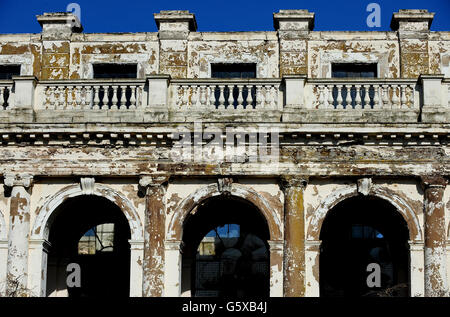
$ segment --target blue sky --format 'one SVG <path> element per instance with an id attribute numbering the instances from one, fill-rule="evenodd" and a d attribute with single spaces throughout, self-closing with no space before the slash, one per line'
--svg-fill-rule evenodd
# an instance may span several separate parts
<path id="1" fill-rule="evenodd" d="M 393 11 L 400 9 L 421 8 L 436 13 L 431 29 L 435 31 L 450 31 L 450 0 L 428 0 L 364 1 L 360 0 L 340 1 L 313 0 L 307 1 L 298 0 L 294 1 L 281 0 L 275 1 L 231 0 L 223 1 L 213 0 L 209 1 L 167 0 L 163 1 L 111 0 L 86 0 L 66 1 L 44 0 L 0 0 L 0 33 L 40 33 L 40 27 L 36 20 L 35 15 L 45 12 L 58 12 L 65 11 L 68 4 L 72 2 L 78 3 L 81 8 L 81 19 L 85 33 L 106 32 L 153 32 L 157 30 L 152 14 L 164 10 L 182 9 L 188 10 L 196 14 L 199 31 L 230 31 L 273 30 L 272 14 L 280 9 L 306 9 L 316 13 L 315 24 L 315 30 L 364 30 L 383 31 L 388 30 Z M 369 14 L 366 10 L 367 5 L 372 2 L 378 3 L 381 8 L 381 28 L 369 28 L 366 24 L 366 19 Z"/>

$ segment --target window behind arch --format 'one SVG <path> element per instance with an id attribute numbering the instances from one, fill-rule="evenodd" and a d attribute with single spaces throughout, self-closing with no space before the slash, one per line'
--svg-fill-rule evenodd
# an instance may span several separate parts
<path id="1" fill-rule="evenodd" d="M 107 223 L 98 225 L 88 230 L 81 238 L 78 243 L 78 255 L 93 255 L 100 252 L 110 252 L 114 251 L 114 223 Z"/>

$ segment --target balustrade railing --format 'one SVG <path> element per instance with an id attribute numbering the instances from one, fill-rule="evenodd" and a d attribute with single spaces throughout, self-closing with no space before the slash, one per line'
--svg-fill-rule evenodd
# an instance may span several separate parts
<path id="1" fill-rule="evenodd" d="M 355 109 L 413 109 L 417 103 L 416 92 L 416 80 L 391 79 L 340 79 L 333 78 L 331 79 L 318 79 L 308 80 L 308 84 L 310 91 L 310 100 L 307 99 L 307 103 L 311 104 L 315 109 L 344 109 L 348 110 Z"/>
<path id="2" fill-rule="evenodd" d="M 65 81 L 50 81 L 40 82 L 38 86 L 41 98 L 42 108 L 46 109 L 69 110 L 82 109 L 103 110 L 108 109 L 115 110 L 136 109 L 142 106 L 142 95 L 145 84 L 145 80 L 139 80 L 134 79 L 130 80 L 87 80 Z"/>
<path id="3" fill-rule="evenodd" d="M 0 111 L 4 110 L 11 109 L 14 103 L 14 93 L 13 88 L 14 82 L 11 80 L 0 80 Z"/>
<path id="4" fill-rule="evenodd" d="M 190 80 L 171 80 L 171 94 L 174 106 L 186 110 L 195 109 L 240 110 L 249 110 L 247 111 L 268 109 L 275 110 L 282 110 L 282 96 L 280 90 L 281 80 L 273 79 L 267 80 L 249 79 L 235 80 L 194 79 Z"/>

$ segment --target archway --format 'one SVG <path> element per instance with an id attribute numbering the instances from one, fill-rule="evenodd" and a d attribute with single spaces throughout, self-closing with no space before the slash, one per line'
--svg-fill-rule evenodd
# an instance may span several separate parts
<path id="1" fill-rule="evenodd" d="M 269 229 L 266 219 L 254 205 L 244 199 L 233 196 L 216 196 L 202 201 L 186 218 L 183 224 L 182 251 L 182 276 L 181 291 L 183 295 L 189 294 L 193 296 L 235 296 L 239 297 L 256 296 L 269 296 L 270 286 L 270 258 L 268 241 L 270 238 Z"/>
<path id="2" fill-rule="evenodd" d="M 49 230 L 49 238 L 50 246 L 48 253 L 46 296 L 55 296 L 86 297 L 100 297 L 104 296 L 113 297 L 127 297 L 130 292 L 130 246 L 128 242 L 131 236 L 130 229 L 127 219 L 121 209 L 111 201 L 103 197 L 91 195 L 82 195 L 67 199 L 54 210 Z M 80 266 L 80 285 L 67 285 L 67 276 L 71 271 L 67 272 L 67 267 L 71 262 Z"/>
<path id="3" fill-rule="evenodd" d="M 320 251 L 320 296 L 406 296 L 410 294 L 409 252 L 408 239 L 410 235 L 406 221 L 393 205 L 385 200 L 372 196 L 356 196 L 340 202 L 329 211 L 323 222 L 320 233 L 321 246 Z M 374 262 L 380 270 L 380 274 L 376 276 L 378 270 L 368 266 Z"/>

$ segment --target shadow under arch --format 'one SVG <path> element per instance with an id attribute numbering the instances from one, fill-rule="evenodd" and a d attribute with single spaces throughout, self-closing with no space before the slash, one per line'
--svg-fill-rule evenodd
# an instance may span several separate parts
<path id="1" fill-rule="evenodd" d="M 130 245 L 128 241 L 131 235 L 128 221 L 119 207 L 108 199 L 94 195 L 80 195 L 66 200 L 55 209 L 52 222 L 50 226 L 48 240 L 50 245 L 48 255 L 46 290 L 47 296 L 94 297 L 129 297 L 130 285 Z M 79 270 L 71 281 L 79 280 L 79 284 L 74 286 L 67 283 L 69 273 L 76 272 L 68 269 L 68 264 L 76 264 Z"/>
<path id="2" fill-rule="evenodd" d="M 367 197 L 375 197 L 388 202 L 396 208 L 397 213 L 401 214 L 401 215 L 407 224 L 409 232 L 409 239 L 412 241 L 423 241 L 423 232 L 417 214 L 413 208 L 399 196 L 380 186 L 374 186 Z M 312 217 L 308 224 L 306 236 L 308 241 L 318 241 L 322 225 L 329 211 L 341 202 L 353 197 L 361 196 L 358 192 L 356 186 L 347 186 L 335 191 L 328 195 L 314 212 Z"/>
<path id="3" fill-rule="evenodd" d="M 169 221 L 166 240 L 181 241 L 183 234 L 183 225 L 191 212 L 204 201 L 210 198 L 224 195 L 218 189 L 217 184 L 210 184 L 212 185 L 205 186 L 194 192 L 179 203 Z M 277 213 L 266 200 L 266 199 L 254 190 L 245 186 L 239 184 L 233 183 L 227 196 L 244 199 L 254 205 L 264 217 L 267 222 L 269 230 L 270 240 L 275 241 L 279 241 L 283 240 L 281 226 L 281 222 Z"/>
<path id="4" fill-rule="evenodd" d="M 37 240 L 41 239 L 48 240 L 49 233 L 49 229 L 54 219 L 54 212 L 56 208 L 68 199 L 80 196 L 89 196 L 91 195 L 105 198 L 117 205 L 121 210 L 127 219 L 130 227 L 132 240 L 143 241 L 143 228 L 138 214 L 132 203 L 122 194 L 108 187 L 108 186 L 96 183 L 94 191 L 88 195 L 82 190 L 79 184 L 70 185 L 57 192 L 44 202 L 44 204 L 38 207 L 35 212 L 37 216 L 32 228 L 30 239 Z"/>
<path id="5" fill-rule="evenodd" d="M 322 224 L 319 237 L 321 241 L 319 268 L 320 274 L 320 296 L 408 296 L 410 292 L 409 260 L 410 258 L 408 240 L 410 236 L 408 226 L 404 218 L 390 202 L 375 196 L 364 196 L 360 195 L 345 199 L 334 206 L 327 214 Z M 370 268 L 375 263 L 377 269 Z"/>
<path id="6" fill-rule="evenodd" d="M 4 215 L 0 209 L 0 241 L 3 240 L 7 240 L 8 232 L 8 228 L 6 227 L 6 223 L 4 217 Z"/>
<path id="7" fill-rule="evenodd" d="M 268 297 L 270 289 L 270 261 L 268 240 L 270 239 L 269 227 L 266 219 L 259 209 L 254 204 L 240 197 L 229 195 L 222 195 L 208 198 L 201 201 L 194 211 L 188 214 L 183 223 L 182 250 L 182 278 L 181 293 L 189 292 L 191 296 L 225 296 L 238 297 L 259 296 Z M 230 227 L 234 229 L 230 235 Z M 223 230 L 228 228 L 228 233 Z"/>

